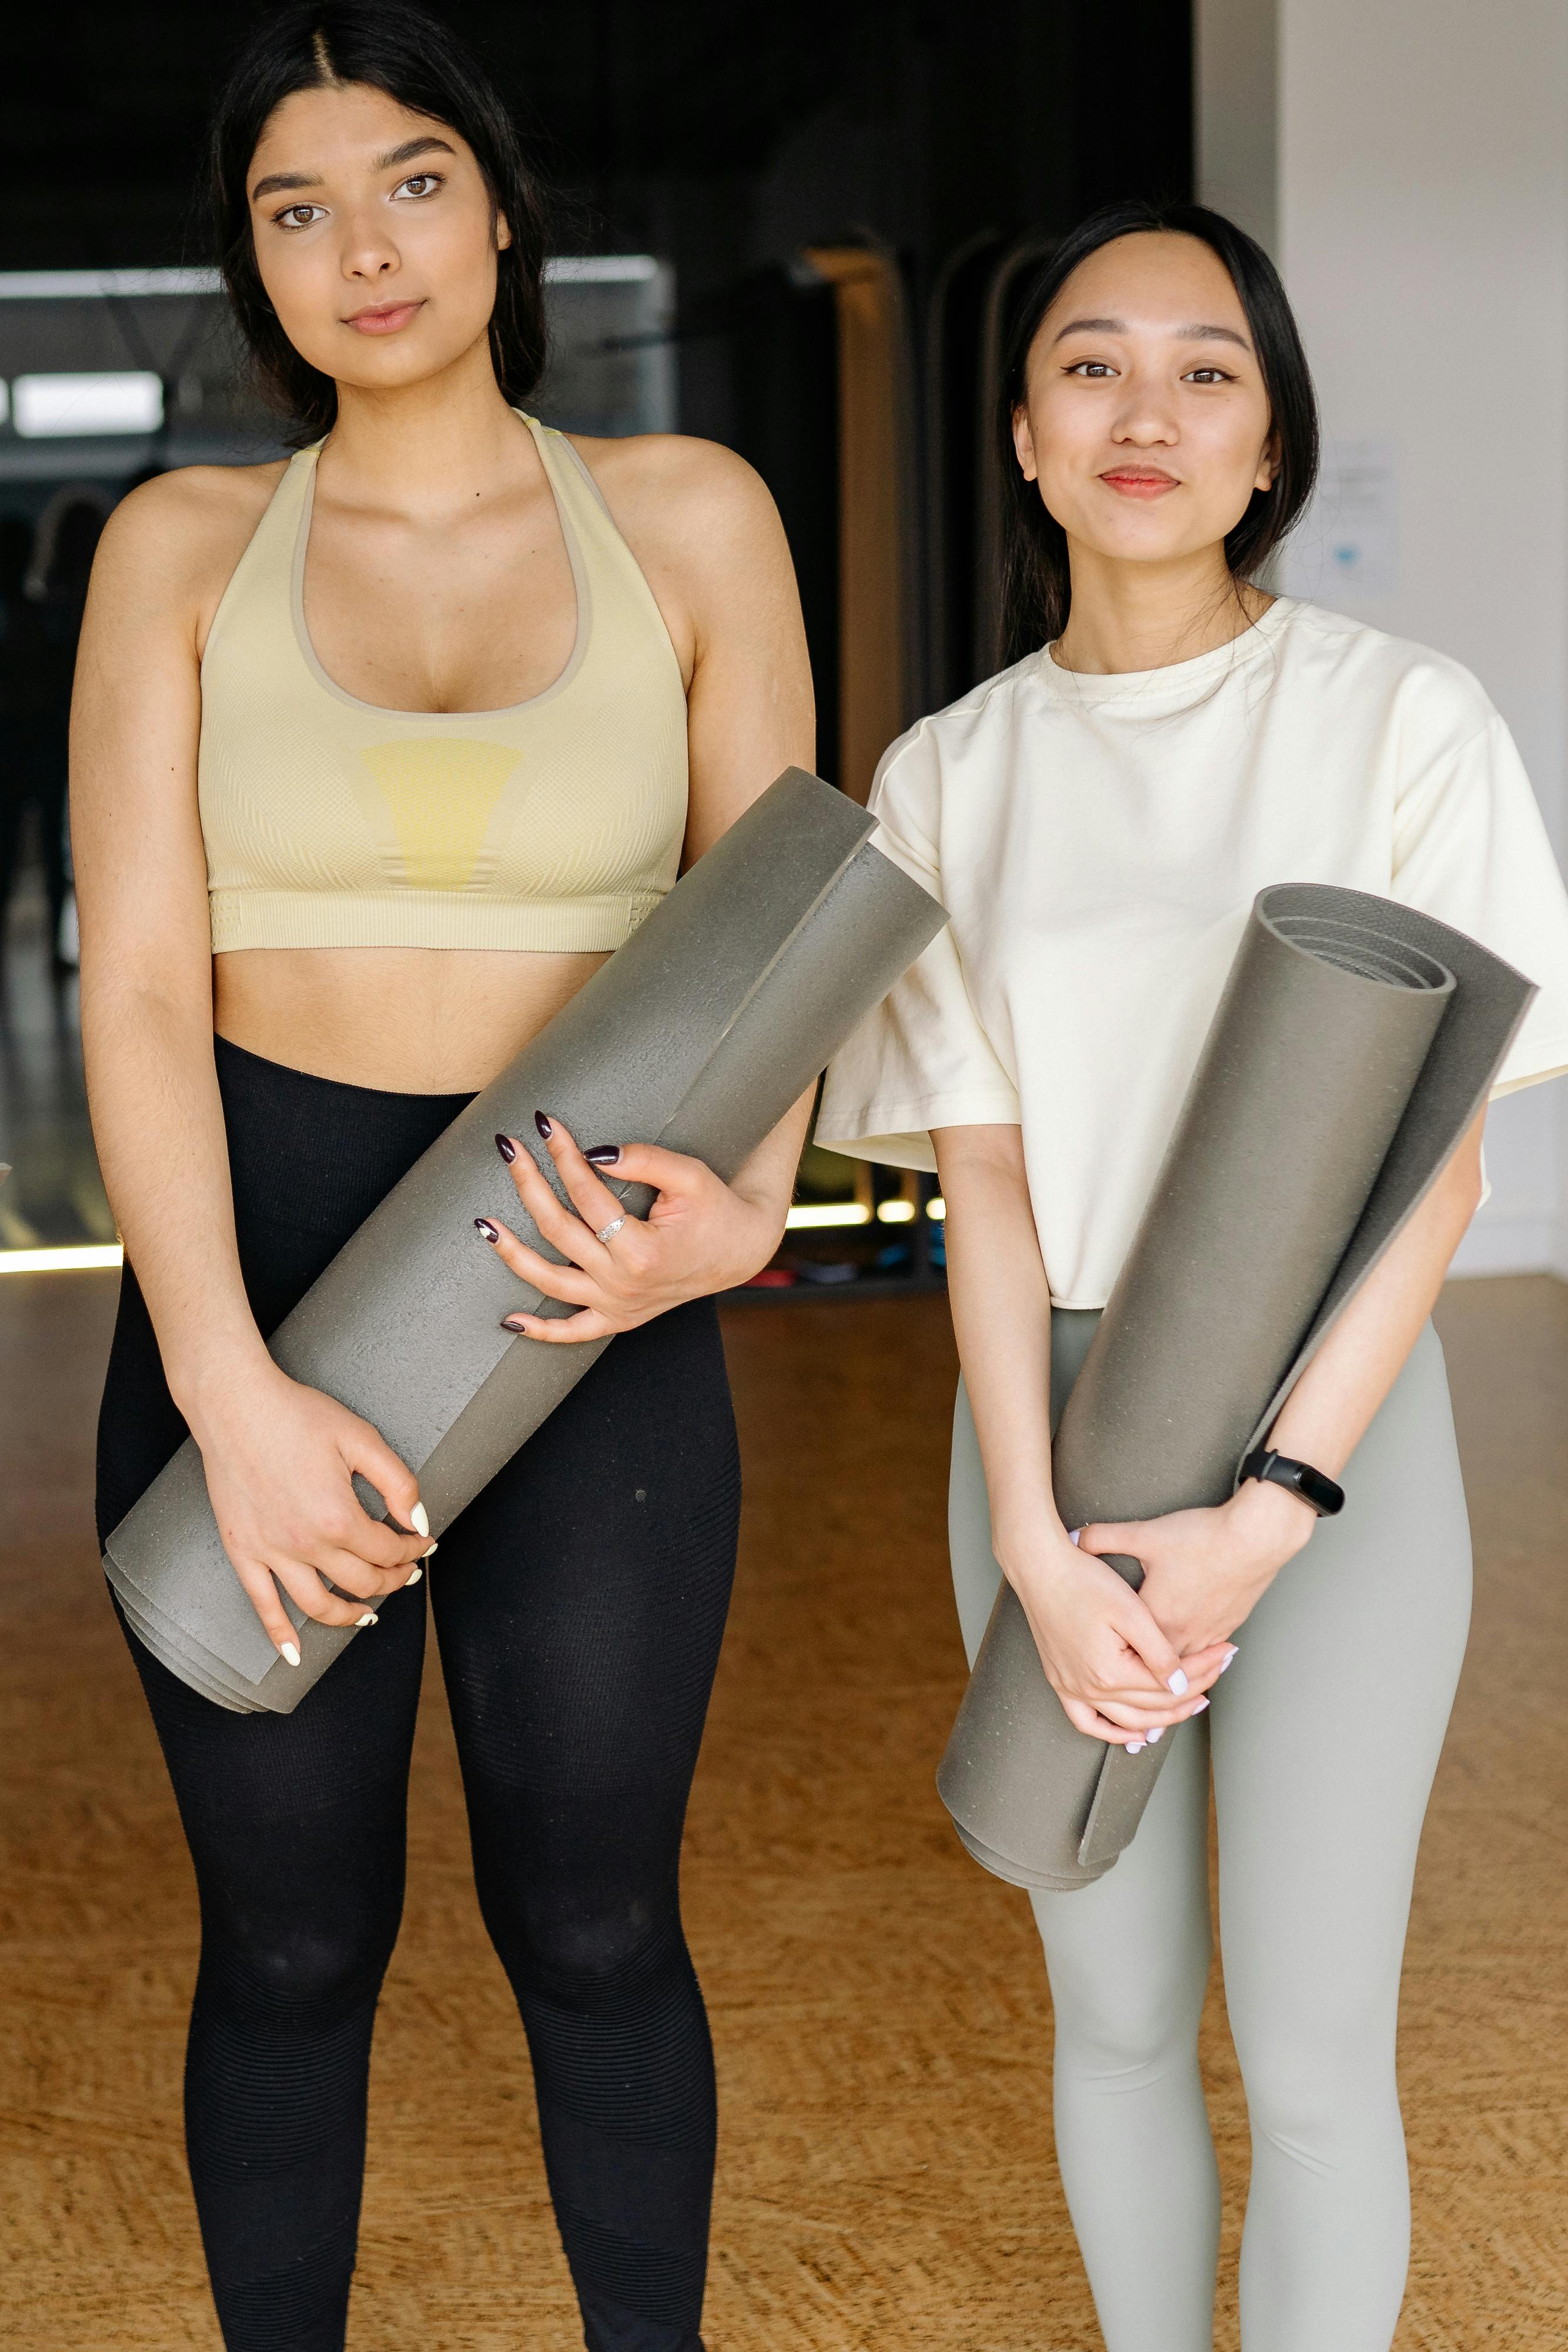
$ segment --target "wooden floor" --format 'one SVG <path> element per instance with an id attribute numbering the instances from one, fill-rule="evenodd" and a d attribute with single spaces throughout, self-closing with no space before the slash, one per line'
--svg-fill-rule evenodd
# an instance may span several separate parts
<path id="1" fill-rule="evenodd" d="M 725 2107 L 707 2340 L 719 2352 L 1092 2352 L 1099 2343 L 1051 2163 L 1047 1990 L 1026 1905 L 962 1856 L 931 1781 L 961 1682 L 961 1656 L 944 1582 L 943 1496 L 953 1362 L 941 1300 L 763 1308 L 733 1317 L 727 1334 L 747 1453 L 747 1517 L 741 1580 L 692 1816 L 686 1878 L 690 1935 L 712 2009 Z M 157 1750 L 99 1581 L 88 1520 L 92 1421 L 113 1280 L 73 1274 L 0 1282 L 0 2334 L 13 2352 L 150 2352 L 215 2345 L 181 2155 L 177 2084 L 195 1946 L 190 1879 Z M 1475 1639 L 1427 1832 L 1406 1979 L 1402 2064 L 1416 2200 L 1416 2256 L 1401 2352 L 1568 2348 L 1568 1286 L 1544 1279 L 1456 1285 L 1442 1307 L 1476 1525 L 1479 1573 Z M 432 1681 L 415 1761 L 410 1906 L 379 2030 L 354 2352 L 569 2352 L 579 2341 L 538 2160 L 524 2043 L 467 1885 L 457 1776 L 438 1684 Z M 1204 2045 L 1235 2233 L 1247 2134 L 1217 1985 Z"/>

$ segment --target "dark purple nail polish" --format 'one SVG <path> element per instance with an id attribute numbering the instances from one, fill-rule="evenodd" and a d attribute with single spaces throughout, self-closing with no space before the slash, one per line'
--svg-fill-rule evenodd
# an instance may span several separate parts
<path id="1" fill-rule="evenodd" d="M 516 1161 L 517 1155 L 517 1147 L 509 1138 L 498 1132 L 494 1139 L 497 1150 L 504 1161 L 509 1165 Z"/>
<path id="2" fill-rule="evenodd" d="M 609 1166 L 617 1161 L 621 1154 L 621 1147 L 617 1145 L 601 1145 L 590 1148 L 583 1156 L 595 1166 Z"/>
<path id="3" fill-rule="evenodd" d="M 499 1234 L 497 1227 L 489 1220 L 482 1217 L 475 1219 L 476 1228 L 485 1239 L 493 1244 L 498 1242 Z"/>
<path id="4" fill-rule="evenodd" d="M 522 1318 L 515 1314 L 502 1318 L 502 1327 L 515 1333 L 526 1334 L 526 1327 Z"/>
<path id="5" fill-rule="evenodd" d="M 553 1131 L 551 1119 L 541 1110 L 536 1110 L 534 1115 L 536 1127 L 541 1138 L 548 1140 Z"/>

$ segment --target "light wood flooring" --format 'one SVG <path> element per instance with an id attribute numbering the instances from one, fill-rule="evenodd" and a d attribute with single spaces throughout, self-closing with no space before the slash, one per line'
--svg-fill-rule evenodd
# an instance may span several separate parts
<path id="1" fill-rule="evenodd" d="M 748 1478 L 743 1569 L 691 1819 L 686 1877 L 689 1933 L 712 2009 L 724 2105 L 707 2335 L 711 2352 L 1092 2352 L 1100 2345 L 1051 2162 L 1046 1981 L 1026 1905 L 961 1854 L 931 1784 L 963 1675 L 945 1578 L 943 1496 L 954 1367 L 941 1299 L 743 1310 L 727 1327 Z M 76 1274 L 0 1281 L 0 2335 L 13 2352 L 156 2352 L 215 2346 L 180 2147 L 179 2063 L 196 1944 L 190 1877 L 158 1752 L 99 1579 L 89 1518 L 92 1428 L 114 1278 Z M 1424 1846 L 1406 1984 L 1401 2068 L 1413 2157 L 1416 2249 L 1400 2352 L 1551 2352 L 1568 2346 L 1568 1286 L 1543 1278 L 1453 1285 L 1441 1308 L 1470 1491 L 1479 1567 L 1475 1636 Z M 383 2002 L 373 2076 L 371 2160 L 351 2352 L 570 2352 L 580 2340 L 537 2155 L 525 2045 L 467 1882 L 460 1793 L 438 1679 L 432 1675 L 415 1760 L 409 1915 Z M 1204 2045 L 1230 2203 L 1226 2261 L 1233 2262 L 1247 2130 L 1217 1981 Z M 1235 2346 L 1228 2279 L 1220 2347 Z"/>

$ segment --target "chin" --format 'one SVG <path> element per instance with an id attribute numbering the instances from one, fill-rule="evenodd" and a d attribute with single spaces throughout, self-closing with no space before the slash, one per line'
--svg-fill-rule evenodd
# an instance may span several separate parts
<path id="1" fill-rule="evenodd" d="M 417 330 L 404 330 L 402 334 L 383 340 L 355 338 L 350 352 L 336 353 L 336 362 L 328 370 L 338 383 L 374 391 L 402 389 L 439 376 L 457 361 L 467 345 L 433 350 L 428 339 L 417 337 Z"/>
<path id="2" fill-rule="evenodd" d="M 1192 552 L 1186 534 L 1168 530 L 1146 528 L 1108 531 L 1103 530 L 1082 533 L 1082 542 L 1103 560 L 1128 562 L 1154 563 L 1174 560 Z"/>

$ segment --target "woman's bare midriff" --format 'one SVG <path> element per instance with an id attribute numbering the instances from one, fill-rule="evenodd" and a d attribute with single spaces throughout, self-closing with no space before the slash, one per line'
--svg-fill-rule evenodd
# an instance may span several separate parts
<path id="1" fill-rule="evenodd" d="M 488 1083 L 571 998 L 605 960 L 606 954 L 376 948 L 246 949 L 214 957 L 214 1025 L 219 1036 L 259 1056 L 338 1082 L 394 1092 L 443 1094 L 476 1090 Z"/>

